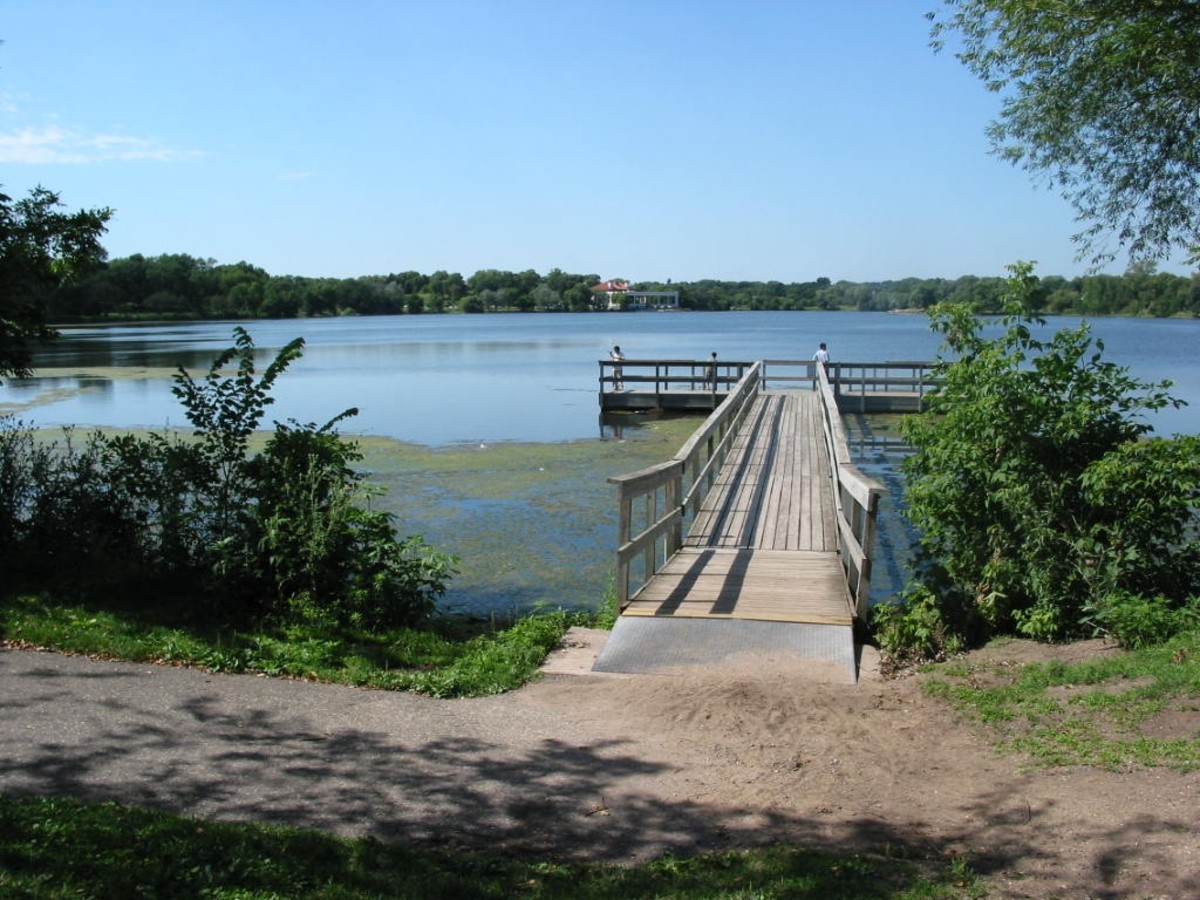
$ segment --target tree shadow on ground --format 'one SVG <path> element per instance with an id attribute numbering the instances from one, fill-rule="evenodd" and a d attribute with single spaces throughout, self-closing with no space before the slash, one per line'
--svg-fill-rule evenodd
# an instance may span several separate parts
<path id="1" fill-rule="evenodd" d="M 129 665 L 45 657 L 48 665 L 11 666 L 11 653 L 0 653 L 0 716 L 0 790 L 13 795 L 68 795 L 87 801 L 111 800 L 195 816 L 295 826 L 386 841 L 506 852 L 547 858 L 617 862 L 782 843 L 844 853 L 883 853 L 906 858 L 942 857 L 966 849 L 975 869 L 985 875 L 1029 867 L 1044 871 L 1057 866 L 1052 818 L 1021 800 L 1019 788 L 983 794 L 963 786 L 963 826 L 949 835 L 908 823 L 866 817 L 834 821 L 787 810 L 800 804 L 731 808 L 668 795 L 656 781 L 686 776 L 674 763 L 640 757 L 630 740 L 572 733 L 568 723 L 524 725 L 522 711 L 491 721 L 513 729 L 511 741 L 470 736 L 478 719 L 497 715 L 490 701 L 434 701 L 402 695 Z M 1140 857 L 1158 867 L 1155 889 L 1179 896 L 1200 894 L 1196 873 L 1173 870 L 1161 847 L 1191 828 L 1187 823 L 1145 814 L 1116 828 L 1081 828 L 1096 886 L 1106 885 L 1109 897 L 1121 897 L 1120 873 Z M 436 706 L 443 720 L 432 726 L 420 716 Z"/>

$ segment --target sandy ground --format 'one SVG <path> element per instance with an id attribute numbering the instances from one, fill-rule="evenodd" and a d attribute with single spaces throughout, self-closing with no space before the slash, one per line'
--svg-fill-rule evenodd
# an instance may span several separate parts
<path id="1" fill-rule="evenodd" d="M 1200 898 L 1200 773 L 1035 768 L 1020 756 L 999 756 L 986 738 L 922 692 L 918 676 L 884 681 L 866 660 L 857 686 L 796 675 L 731 670 L 663 676 L 596 675 L 588 671 L 605 633 L 576 629 L 547 662 L 545 678 L 519 692 L 492 698 L 450 701 L 325 685 L 81 659 L 26 651 L 0 651 L 0 790 L 17 793 L 56 792 L 163 807 L 199 816 L 282 822 L 380 838 L 617 862 L 781 842 L 841 851 L 913 857 L 967 855 L 994 897 Z M 1022 659 L 1109 651 L 1099 645 L 1050 648 L 1018 642 L 982 653 Z"/>

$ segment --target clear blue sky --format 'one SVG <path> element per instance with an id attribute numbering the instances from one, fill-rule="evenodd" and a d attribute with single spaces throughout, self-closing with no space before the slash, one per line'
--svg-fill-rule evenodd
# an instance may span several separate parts
<path id="1" fill-rule="evenodd" d="M 104 243 L 111 255 L 184 253 L 228 263 L 245 260 L 274 274 L 345 277 L 403 271 L 563 270 L 639 280 L 853 280 L 1000 274 L 1011 261 L 1036 260 L 1039 274 L 1081 274 L 1070 236 L 1076 229 L 1069 204 L 989 153 L 983 130 L 1000 105 L 951 55 L 931 52 L 924 13 L 938 0 L 91 0 L 7 0 L 0 20 L 0 190 L 17 198 L 39 183 L 58 192 L 70 208 L 109 206 L 116 211 Z"/>

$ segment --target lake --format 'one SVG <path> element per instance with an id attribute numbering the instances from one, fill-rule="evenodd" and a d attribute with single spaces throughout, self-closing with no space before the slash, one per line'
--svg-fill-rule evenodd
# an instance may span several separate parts
<path id="1" fill-rule="evenodd" d="M 432 446 L 472 442 L 574 440 L 599 436 L 597 361 L 618 343 L 629 358 L 705 358 L 715 350 L 721 359 L 811 358 L 819 340 L 828 342 L 833 358 L 845 361 L 931 359 L 940 345 L 924 316 L 854 312 L 640 312 L 636 313 L 447 315 L 256 321 L 244 323 L 266 360 L 295 336 L 306 339 L 305 354 L 278 383 L 273 417 L 322 422 L 353 405 L 361 412 L 342 427 L 345 433 L 380 435 Z M 45 425 L 61 424 L 160 427 L 181 425 L 180 409 L 162 375 L 182 364 L 194 374 L 205 371 L 214 356 L 232 343 L 233 322 L 72 328 L 36 358 L 37 366 L 69 371 L 0 387 L 0 408 Z M 1200 431 L 1200 368 L 1195 351 L 1200 322 L 1194 320 L 1100 319 L 1092 323 L 1094 334 L 1104 340 L 1108 357 L 1147 381 L 1170 377 L 1190 408 L 1161 413 L 1155 423 L 1158 431 Z M 72 371 L 112 368 L 124 371 L 80 376 Z M 1077 318 L 1050 321 L 1052 329 L 1075 323 Z"/>
<path id="2" fill-rule="evenodd" d="M 631 313 L 404 316 L 243 322 L 259 349 L 261 369 L 290 339 L 304 337 L 305 353 L 277 382 L 267 420 L 323 423 L 351 406 L 360 414 L 340 424 L 341 433 L 362 437 L 371 479 L 389 488 L 384 504 L 397 515 L 402 533 L 422 533 L 436 548 L 462 556 L 463 569 L 446 599 L 447 606 L 471 612 L 522 611 L 536 606 L 593 607 L 611 578 L 616 528 L 615 498 L 604 478 L 668 458 L 698 421 L 639 418 L 617 433 L 601 422 L 597 402 L 599 361 L 618 343 L 628 358 L 707 358 L 714 350 L 722 360 L 808 359 L 823 340 L 835 361 L 932 360 L 940 344 L 923 315 L 844 312 L 639 312 Z M 188 424 L 170 391 L 172 371 L 180 365 L 201 376 L 218 353 L 233 344 L 233 322 L 73 327 L 36 357 L 37 378 L 0 385 L 0 410 L 35 426 L 172 428 Z M 1152 424 L 1159 433 L 1200 432 L 1200 365 L 1194 352 L 1200 327 L 1195 320 L 1101 319 L 1091 323 L 1109 358 L 1144 380 L 1173 379 L 1173 392 L 1191 405 L 1158 413 Z M 868 440 L 886 424 L 858 417 L 848 423 L 863 468 L 899 493 L 893 456 Z M 906 537 L 890 507 L 879 538 L 889 562 L 876 568 L 875 596 L 890 597 L 903 577 L 901 561 Z M 1077 323 L 1077 318 L 1050 319 L 1050 330 Z"/>

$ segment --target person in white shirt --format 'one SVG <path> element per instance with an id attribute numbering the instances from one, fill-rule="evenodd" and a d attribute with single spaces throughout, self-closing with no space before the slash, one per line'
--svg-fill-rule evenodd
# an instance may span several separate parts
<path id="1" fill-rule="evenodd" d="M 614 390 L 623 390 L 622 366 L 616 364 L 613 368 L 613 382 Z M 610 358 L 617 362 L 623 361 L 625 358 L 619 346 L 615 345 L 610 352 Z"/>
<path id="2" fill-rule="evenodd" d="M 826 344 L 825 342 L 821 342 L 818 349 L 812 358 L 819 363 L 826 372 L 828 371 L 829 355 Z"/>

